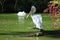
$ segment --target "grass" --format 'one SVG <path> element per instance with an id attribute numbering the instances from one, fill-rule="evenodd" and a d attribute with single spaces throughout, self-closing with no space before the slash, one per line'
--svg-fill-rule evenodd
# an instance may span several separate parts
<path id="1" fill-rule="evenodd" d="M 18 16 L 15 14 L 0 14 L 0 33 L 8 33 L 6 34 L 10 33 L 17 34 L 15 33 L 20 34 L 20 35 L 0 35 L 0 40 L 60 40 L 60 37 L 54 36 L 46 36 L 34 37 L 20 37 L 20 36 L 23 32 L 23 34 L 26 33 L 35 32 L 40 31 L 36 29 L 32 29 L 34 25 L 31 19 L 31 18 L 30 16 L 27 20 L 25 17 L 24 23 L 19 23 L 18 20 Z M 57 28 L 55 28 L 50 25 L 51 21 L 50 16 L 49 18 L 48 14 L 42 14 L 43 20 L 43 21 L 42 25 L 44 30 L 57 30 Z"/>

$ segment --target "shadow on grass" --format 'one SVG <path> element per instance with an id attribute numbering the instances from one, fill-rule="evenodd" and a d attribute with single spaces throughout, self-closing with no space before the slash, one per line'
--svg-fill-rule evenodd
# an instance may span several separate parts
<path id="1" fill-rule="evenodd" d="M 60 30 L 46 30 L 43 32 L 45 36 L 49 37 L 60 38 Z"/>
<path id="2" fill-rule="evenodd" d="M 0 35 L 28 35 L 33 34 L 38 32 L 8 32 L 6 33 L 0 33 Z"/>
<path id="3" fill-rule="evenodd" d="M 0 33 L 0 35 L 14 35 L 25 36 L 36 36 L 34 34 L 39 32 L 10 32 L 8 33 Z M 53 37 L 60 38 L 60 30 L 44 30 L 43 32 L 44 36 Z M 40 33 L 40 35 L 41 35 L 41 34 Z"/>
<path id="4" fill-rule="evenodd" d="M 60 35 L 60 30 L 44 30 L 43 34 L 44 32 L 44 35 Z"/>

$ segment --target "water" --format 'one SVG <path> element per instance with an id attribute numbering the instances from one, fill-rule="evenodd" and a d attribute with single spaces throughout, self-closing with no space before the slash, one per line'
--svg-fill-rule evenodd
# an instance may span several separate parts
<path id="1" fill-rule="evenodd" d="M 24 23 L 24 19 L 26 18 L 19 16 L 18 15 L 18 20 L 19 24 L 23 24 Z"/>

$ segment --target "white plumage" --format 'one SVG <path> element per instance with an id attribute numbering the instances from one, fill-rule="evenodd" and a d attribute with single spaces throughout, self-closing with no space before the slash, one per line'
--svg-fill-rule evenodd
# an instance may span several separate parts
<path id="1" fill-rule="evenodd" d="M 26 14 L 24 11 L 22 12 L 18 12 L 17 15 L 20 16 L 25 16 Z"/>
<path id="2" fill-rule="evenodd" d="M 36 28 L 41 29 L 42 29 L 42 16 L 39 14 L 33 14 L 35 15 L 31 15 L 32 20 L 35 25 Z"/>

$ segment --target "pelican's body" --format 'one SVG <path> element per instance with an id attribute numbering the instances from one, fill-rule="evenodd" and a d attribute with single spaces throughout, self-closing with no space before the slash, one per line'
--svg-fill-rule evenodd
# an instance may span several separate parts
<path id="1" fill-rule="evenodd" d="M 16 15 L 21 16 L 25 16 L 26 14 L 24 11 L 22 12 L 18 12 L 18 14 Z"/>

